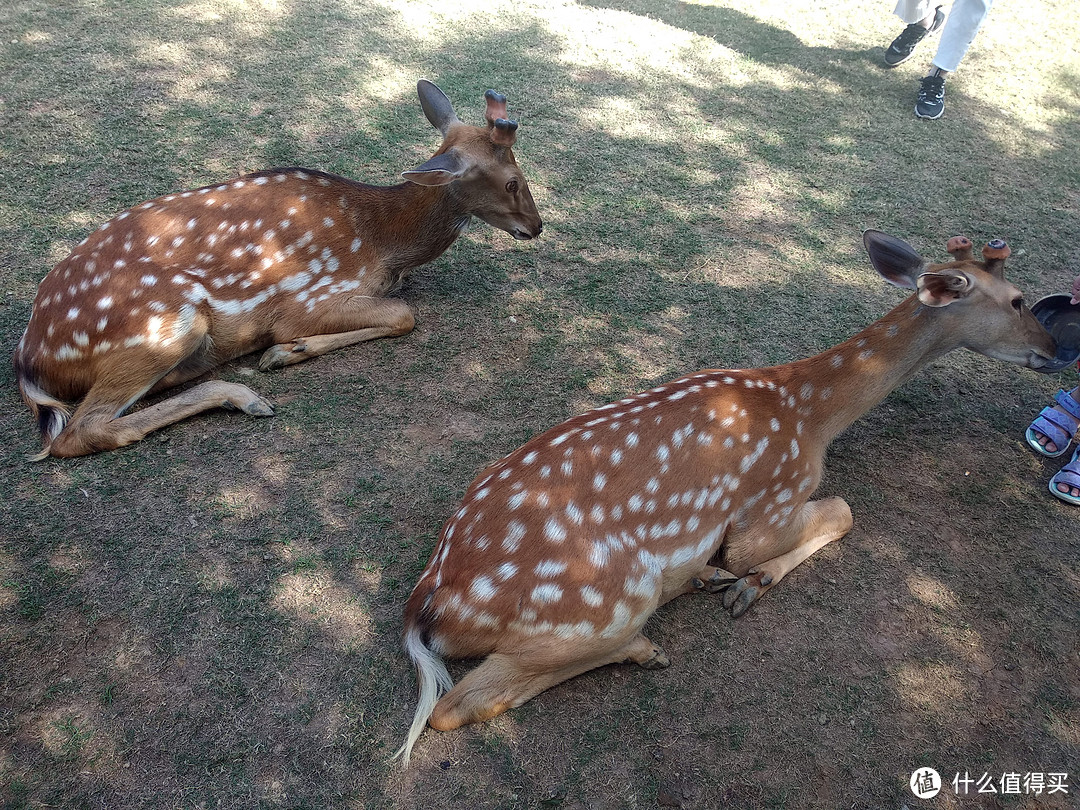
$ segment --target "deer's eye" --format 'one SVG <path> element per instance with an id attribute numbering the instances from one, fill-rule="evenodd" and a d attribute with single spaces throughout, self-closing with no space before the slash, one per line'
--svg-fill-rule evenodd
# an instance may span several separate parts
<path id="1" fill-rule="evenodd" d="M 516 194 L 519 188 L 519 184 L 517 179 L 512 179 L 507 182 L 505 187 L 507 192 L 512 194 Z"/>

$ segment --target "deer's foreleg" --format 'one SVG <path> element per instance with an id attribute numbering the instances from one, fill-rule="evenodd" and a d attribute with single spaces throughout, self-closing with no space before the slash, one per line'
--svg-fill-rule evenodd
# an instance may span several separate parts
<path id="1" fill-rule="evenodd" d="M 408 305 L 397 299 L 390 299 L 354 296 L 335 304 L 312 322 L 305 321 L 304 328 L 310 331 L 308 336 L 292 337 L 266 350 L 259 361 L 259 370 L 266 371 L 301 362 L 347 346 L 370 340 L 406 334 L 414 329 L 415 319 Z"/>
<path id="2" fill-rule="evenodd" d="M 748 542 L 749 536 L 761 529 L 749 527 L 747 536 L 731 538 L 731 546 L 724 556 L 727 566 L 736 570 L 747 570 L 746 574 L 724 589 L 723 603 L 725 608 L 731 610 L 733 617 L 741 616 L 751 605 L 778 583 L 791 571 L 827 544 L 841 538 L 850 530 L 853 521 L 850 508 L 843 499 L 836 497 L 806 503 L 792 514 L 786 526 L 771 529 L 764 539 L 758 533 L 758 542 Z M 708 578 L 700 577 L 705 582 L 703 589 L 708 590 Z"/>

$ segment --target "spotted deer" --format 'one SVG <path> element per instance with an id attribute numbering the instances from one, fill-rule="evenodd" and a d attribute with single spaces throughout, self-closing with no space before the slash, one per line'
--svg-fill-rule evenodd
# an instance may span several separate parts
<path id="1" fill-rule="evenodd" d="M 130 414 L 125 412 L 144 397 L 187 382 L 231 359 L 265 348 L 258 367 L 264 371 L 290 365 L 360 341 L 406 334 L 414 328 L 414 316 L 404 301 L 384 297 L 399 286 L 406 272 L 443 254 L 475 216 L 523 241 L 540 235 L 543 227 L 527 183 L 513 156 L 518 124 L 508 119 L 505 96 L 486 92 L 486 128 L 461 123 L 447 97 L 431 82 L 420 80 L 417 90 L 425 116 L 443 135 L 443 144 L 429 161 L 404 173 L 405 183 L 391 187 L 371 186 L 311 169 L 272 169 L 148 201 L 117 215 L 79 244 L 40 284 L 28 325 L 13 357 L 19 387 L 41 430 L 45 446 L 36 458 L 77 456 L 127 445 L 160 428 L 209 409 L 226 407 L 257 416 L 273 415 L 273 406 L 244 385 L 210 380 Z M 66 403 L 82 399 L 72 415 Z"/>
<path id="2" fill-rule="evenodd" d="M 872 264 L 887 282 L 917 292 L 852 339 L 809 359 L 764 369 L 701 371 L 579 415 L 538 436 L 481 472 L 445 525 L 433 553 L 406 605 L 403 646 L 418 670 L 419 704 L 406 741 L 395 755 L 405 762 L 426 723 L 441 731 L 489 719 L 580 673 L 615 662 L 631 661 L 650 669 L 669 666 L 665 654 L 641 632 L 658 607 L 683 593 L 723 591 L 723 605 L 736 618 L 808 557 L 852 528 L 851 510 L 840 497 L 809 501 L 821 478 L 826 448 L 835 437 L 928 362 L 960 346 L 1025 367 L 1039 368 L 1055 355 L 1055 343 L 1025 306 L 1019 290 L 1004 279 L 1005 243 L 994 241 L 975 260 L 970 239 L 955 237 L 946 245 L 954 261 L 932 265 L 904 242 L 874 230 L 863 236 Z M 455 687 L 443 662 L 445 658 L 484 658 Z"/>

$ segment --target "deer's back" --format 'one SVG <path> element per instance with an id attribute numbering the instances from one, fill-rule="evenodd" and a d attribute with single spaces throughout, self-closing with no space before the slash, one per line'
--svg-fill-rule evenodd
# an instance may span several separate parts
<path id="1" fill-rule="evenodd" d="M 39 381 L 61 397 L 80 397 L 97 376 L 99 363 L 125 349 L 165 347 L 169 342 L 183 339 L 198 317 L 209 320 L 215 357 L 221 361 L 268 346 L 282 333 L 292 333 L 286 340 L 306 334 L 301 326 L 324 300 L 336 294 L 381 295 L 397 281 L 384 274 L 373 246 L 359 228 L 366 187 L 337 176 L 302 169 L 284 169 L 255 173 L 224 183 L 169 195 L 140 204 L 116 216 L 84 240 L 44 278 L 39 287 L 27 331 L 16 355 L 20 365 L 47 375 Z"/>
<path id="2" fill-rule="evenodd" d="M 799 397 L 767 377 L 768 372 L 717 371 L 698 374 L 580 415 L 537 437 L 492 466 L 470 486 L 458 511 L 449 519 L 408 607 L 410 618 L 424 628 L 434 649 L 456 657 L 479 656 L 542 636 L 563 640 L 616 637 L 674 595 L 716 554 L 731 527 L 763 521 L 783 524 L 816 485 L 820 460 L 816 452 L 803 452 L 799 443 L 802 430 Z"/>

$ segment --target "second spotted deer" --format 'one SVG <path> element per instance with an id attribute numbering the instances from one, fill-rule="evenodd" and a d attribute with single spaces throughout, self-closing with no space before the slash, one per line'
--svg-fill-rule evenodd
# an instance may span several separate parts
<path id="1" fill-rule="evenodd" d="M 143 397 L 187 382 L 236 357 L 263 349 L 260 370 L 290 365 L 360 341 L 406 334 L 415 326 L 412 311 L 402 300 L 384 297 L 398 286 L 406 272 L 439 256 L 460 236 L 474 216 L 525 241 L 541 234 L 542 221 L 512 150 L 518 125 L 507 118 L 506 97 L 488 90 L 485 128 L 463 124 L 440 89 L 424 79 L 417 84 L 422 110 L 444 138 L 434 158 L 403 174 L 408 183 L 382 188 L 308 169 L 274 169 L 155 199 L 117 215 L 88 237 L 43 279 L 13 360 L 21 394 L 37 420 L 45 445 L 38 458 L 79 456 L 136 442 L 152 431 L 212 408 L 228 407 L 254 415 L 272 415 L 272 406 L 244 385 L 214 380 L 204 382 L 130 414 L 128 410 Z M 68 403 L 82 399 L 72 414 Z"/>
<path id="2" fill-rule="evenodd" d="M 946 245 L 954 261 L 932 264 L 899 239 L 871 230 L 863 238 L 873 264 L 887 282 L 916 292 L 889 313 L 846 342 L 808 359 L 767 369 L 702 371 L 577 416 L 533 439 L 487 469 L 469 487 L 458 510 L 447 522 L 406 607 L 404 644 L 419 673 L 419 704 L 406 741 L 397 754 L 406 762 L 426 723 L 441 731 L 488 719 L 581 672 L 627 660 L 649 668 L 668 666 L 668 658 L 641 631 L 657 608 L 682 593 L 723 591 L 723 605 L 737 617 L 811 555 L 852 528 L 852 512 L 841 497 L 810 501 L 821 477 L 826 450 L 832 439 L 930 361 L 961 346 L 1017 365 L 1039 368 L 1055 355 L 1055 343 L 1024 304 L 1020 291 L 1004 279 L 1005 243 L 991 242 L 976 260 L 970 239 L 955 237 Z M 447 657 L 484 659 L 455 686 L 443 662 Z"/>

